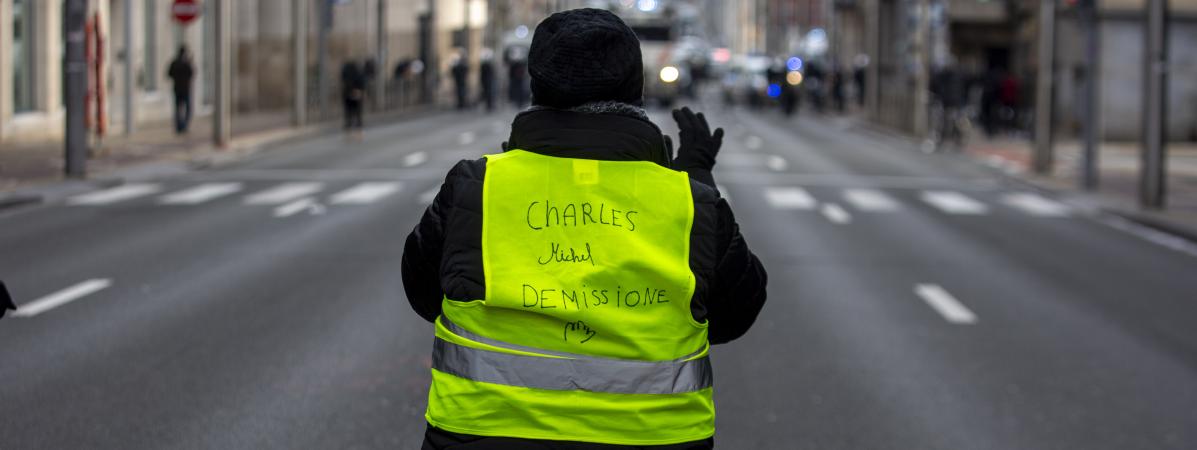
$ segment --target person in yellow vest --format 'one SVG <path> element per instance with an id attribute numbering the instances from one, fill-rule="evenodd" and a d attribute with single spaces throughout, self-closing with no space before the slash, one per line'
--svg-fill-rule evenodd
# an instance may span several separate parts
<path id="1" fill-rule="evenodd" d="M 766 271 L 746 245 L 728 203 L 718 193 L 711 172 L 723 137 L 722 128 L 711 132 L 703 115 L 684 108 L 673 112 L 681 131 L 677 158 L 672 157 L 671 142 L 643 111 L 643 73 L 639 43 L 633 31 L 616 16 L 604 10 L 582 9 L 553 14 L 537 27 L 528 57 L 534 106 L 516 116 L 502 152 L 456 164 L 405 244 L 402 266 L 404 289 L 415 312 L 435 326 L 424 449 L 554 449 L 627 448 L 706 449 L 714 447 L 715 417 L 710 346 L 737 339 L 749 329 L 765 302 Z"/>

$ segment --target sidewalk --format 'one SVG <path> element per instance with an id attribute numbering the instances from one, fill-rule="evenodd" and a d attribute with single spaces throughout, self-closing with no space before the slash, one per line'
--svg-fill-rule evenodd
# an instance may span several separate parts
<path id="1" fill-rule="evenodd" d="M 1053 173 L 1044 175 L 1034 174 L 1030 168 L 1032 149 L 1028 139 L 1002 138 L 987 139 L 982 136 L 971 136 L 965 152 L 984 163 L 1037 186 L 1056 192 L 1070 201 L 1117 214 L 1142 223 L 1193 239 L 1197 239 L 1197 143 L 1170 143 L 1167 148 L 1168 155 L 1167 166 L 1167 208 L 1162 210 L 1151 210 L 1140 208 L 1138 202 L 1140 155 L 1139 144 L 1134 142 L 1103 142 L 1099 148 L 1099 185 L 1096 191 L 1084 191 L 1079 186 L 1081 147 L 1078 141 L 1064 141 L 1055 143 L 1055 165 Z"/>

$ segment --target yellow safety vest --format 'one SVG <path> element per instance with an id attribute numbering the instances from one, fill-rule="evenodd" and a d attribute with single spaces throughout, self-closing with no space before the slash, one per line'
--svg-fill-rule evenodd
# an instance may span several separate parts
<path id="1" fill-rule="evenodd" d="M 704 439 L 714 435 L 714 410 L 707 324 L 694 321 L 689 307 L 696 281 L 689 267 L 690 232 L 693 221 L 693 204 L 688 175 L 644 161 L 603 161 L 552 157 L 513 149 L 500 155 L 488 155 L 483 187 L 482 253 L 486 298 L 469 301 L 443 300 L 443 314 L 437 319 L 427 420 L 438 428 L 465 434 L 632 445 L 670 444 Z"/>

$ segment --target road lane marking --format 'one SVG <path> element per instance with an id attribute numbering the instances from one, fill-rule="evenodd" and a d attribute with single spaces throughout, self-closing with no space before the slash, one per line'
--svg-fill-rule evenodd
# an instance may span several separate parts
<path id="1" fill-rule="evenodd" d="M 821 213 L 830 221 L 837 224 L 847 224 L 851 222 L 852 218 L 850 214 L 847 211 L 837 204 L 831 203 L 825 203 L 821 209 Z"/>
<path id="2" fill-rule="evenodd" d="M 922 195 L 922 200 L 928 203 L 944 212 L 951 214 L 970 215 L 980 215 L 988 213 L 988 207 L 982 203 L 975 200 L 960 193 L 951 191 L 925 191 Z"/>
<path id="3" fill-rule="evenodd" d="M 788 164 L 786 159 L 780 156 L 772 155 L 767 159 L 766 165 L 769 169 L 778 172 L 787 170 Z"/>
<path id="4" fill-rule="evenodd" d="M 812 209 L 816 206 L 817 202 L 807 191 L 796 187 L 767 187 L 764 191 L 765 197 L 770 206 L 777 209 L 796 209 L 807 210 Z"/>
<path id="5" fill-rule="evenodd" d="M 1014 193 L 1003 196 L 1002 202 L 1007 205 L 1014 208 L 1019 209 L 1031 215 L 1045 217 L 1066 217 L 1070 215 L 1070 208 L 1063 204 L 1036 194 L 1030 193 Z"/>
<path id="6" fill-rule="evenodd" d="M 296 199 L 307 196 L 319 191 L 324 187 L 323 183 L 315 182 L 294 182 L 290 183 L 284 183 L 267 190 L 259 192 L 245 198 L 245 204 L 258 205 L 275 205 L 290 202 Z"/>
<path id="7" fill-rule="evenodd" d="M 426 152 L 422 151 L 418 151 L 405 156 L 403 160 L 403 165 L 406 167 L 413 167 L 422 164 L 428 160 L 428 156 Z"/>
<path id="8" fill-rule="evenodd" d="M 472 131 L 464 131 L 459 136 L 459 144 L 464 146 L 465 145 L 469 145 L 476 141 L 476 134 Z"/>
<path id="9" fill-rule="evenodd" d="M 760 148 L 763 144 L 763 139 L 759 137 L 754 135 L 750 135 L 745 139 L 744 144 L 747 149 L 752 150 L 756 150 Z"/>
<path id="10" fill-rule="evenodd" d="M 881 191 L 874 189 L 845 189 L 843 192 L 843 197 L 856 208 L 863 211 L 876 212 L 890 212 L 895 211 L 900 207 L 896 200 Z"/>
<path id="11" fill-rule="evenodd" d="M 187 189 L 162 196 L 159 200 L 159 204 L 178 205 L 193 205 L 206 202 L 221 197 L 235 193 L 241 190 L 243 186 L 242 183 L 234 182 L 226 183 L 206 183 Z"/>
<path id="12" fill-rule="evenodd" d="M 274 217 L 279 218 L 284 218 L 306 210 L 312 210 L 314 214 L 319 210 L 319 206 L 312 197 L 305 197 L 283 205 L 276 207 L 273 212 Z"/>
<path id="13" fill-rule="evenodd" d="M 940 286 L 935 284 L 917 284 L 914 289 L 915 293 L 949 322 L 956 324 L 973 324 L 977 322 L 976 315 Z"/>
<path id="14" fill-rule="evenodd" d="M 393 194 L 401 190 L 402 184 L 398 182 L 364 182 L 343 191 L 337 193 L 332 196 L 330 200 L 331 204 L 368 204 Z"/>
<path id="15" fill-rule="evenodd" d="M 107 288 L 112 284 L 111 279 L 90 279 L 43 297 L 21 306 L 13 313 L 13 317 L 33 317 L 49 310 L 83 297 Z"/>
<path id="16" fill-rule="evenodd" d="M 431 204 L 440 191 L 440 186 L 438 185 L 420 194 L 418 201 L 423 204 Z"/>
<path id="17" fill-rule="evenodd" d="M 111 188 L 71 197 L 66 201 L 70 205 L 86 205 L 91 206 L 108 204 L 153 194 L 161 191 L 161 187 L 157 184 L 145 183 L 137 183 L 133 184 L 127 184 Z"/>

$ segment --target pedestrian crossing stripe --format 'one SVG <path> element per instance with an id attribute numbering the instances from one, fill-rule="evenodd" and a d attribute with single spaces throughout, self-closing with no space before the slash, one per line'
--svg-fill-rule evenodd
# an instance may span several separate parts
<path id="1" fill-rule="evenodd" d="M 235 193 L 241 190 L 243 187 L 242 183 L 232 182 L 225 183 L 206 183 L 187 189 L 168 194 L 159 198 L 159 203 L 174 205 L 193 205 L 202 203 Z"/>
<path id="2" fill-rule="evenodd" d="M 263 191 L 258 192 L 245 198 L 244 203 L 254 205 L 275 205 L 290 202 L 315 193 L 323 189 L 323 183 L 315 182 L 293 182 L 291 183 L 285 183 Z"/>
<path id="3" fill-rule="evenodd" d="M 773 209 L 818 211 L 836 223 L 847 224 L 853 222 L 850 211 L 860 211 L 864 213 L 891 213 L 902 210 L 904 204 L 891 193 L 875 188 L 843 188 L 835 198 L 825 197 L 826 202 L 800 186 L 765 186 L 761 191 L 766 204 Z M 314 204 L 347 205 L 365 205 L 375 203 L 403 191 L 406 185 L 399 181 L 364 181 L 338 188 L 322 200 L 320 193 L 329 187 L 323 182 L 285 182 L 247 193 L 240 200 L 242 204 L 281 207 L 308 199 Z M 248 189 L 245 182 L 207 182 L 165 193 L 163 186 L 157 183 L 132 183 L 69 197 L 65 203 L 72 206 L 104 206 L 158 195 L 152 202 L 165 206 L 194 206 L 231 197 Z M 992 208 L 985 201 L 1032 216 L 1050 218 L 1070 217 L 1074 211 L 1067 205 L 1032 192 L 1009 192 L 996 195 L 994 199 L 978 200 L 959 192 L 948 190 L 924 190 L 917 193 L 915 197 L 938 211 L 953 215 L 976 216 L 989 214 Z M 420 204 L 430 204 L 439 190 L 439 185 L 415 195 Z M 726 186 L 718 186 L 725 197 L 729 197 Z"/>
<path id="4" fill-rule="evenodd" d="M 161 186 L 157 184 L 147 183 L 132 183 L 79 195 L 69 198 L 66 202 L 71 205 L 104 205 L 124 201 L 157 193 L 161 191 Z"/>

